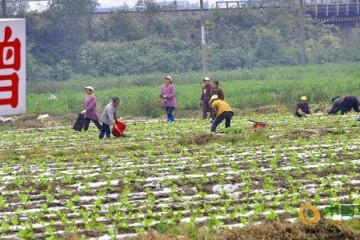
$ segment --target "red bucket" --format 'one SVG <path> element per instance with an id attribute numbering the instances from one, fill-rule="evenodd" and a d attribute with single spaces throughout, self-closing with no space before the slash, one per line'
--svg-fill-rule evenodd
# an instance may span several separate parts
<path id="1" fill-rule="evenodd" d="M 118 121 L 115 123 L 118 128 L 121 131 L 119 131 L 115 128 L 113 126 L 112 133 L 115 137 L 120 137 L 125 130 L 126 130 L 126 125 L 123 123 Z"/>
<path id="2" fill-rule="evenodd" d="M 268 125 L 267 124 L 260 122 L 254 122 L 253 125 L 254 130 L 256 128 L 264 128 Z"/>

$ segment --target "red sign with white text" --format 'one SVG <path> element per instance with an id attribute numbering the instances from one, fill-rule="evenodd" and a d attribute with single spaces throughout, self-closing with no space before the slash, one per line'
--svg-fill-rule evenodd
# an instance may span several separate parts
<path id="1" fill-rule="evenodd" d="M 25 19 L 0 19 L 0 115 L 9 115 L 25 113 L 26 109 L 26 63 L 25 48 L 26 44 Z"/>

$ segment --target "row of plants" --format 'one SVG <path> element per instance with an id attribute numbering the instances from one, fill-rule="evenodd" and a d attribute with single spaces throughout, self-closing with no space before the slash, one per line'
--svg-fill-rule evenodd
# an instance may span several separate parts
<path id="1" fill-rule="evenodd" d="M 300 119 L 275 114 L 261 117 L 264 122 L 272 123 L 270 128 L 254 129 L 245 118 L 235 117 L 233 125 L 242 132 L 212 135 L 207 133 L 208 123 L 194 120 L 180 120 L 171 125 L 160 122 L 128 122 L 128 137 L 103 141 L 97 140 L 97 131 L 93 128 L 88 132 L 75 133 L 69 128 L 2 131 L 0 161 L 0 187 L 2 194 L 0 198 L 0 238 L 22 238 L 55 239 L 66 233 L 76 233 L 86 238 L 131 236 L 152 229 L 162 232 L 181 223 L 204 226 L 207 231 L 212 232 L 218 229 L 258 222 L 268 219 L 296 219 L 299 206 L 304 202 L 310 202 L 322 208 L 337 204 L 359 204 L 359 187 L 360 175 L 357 170 L 360 164 L 358 151 L 360 143 L 357 138 L 359 131 L 350 116 L 336 116 L 331 118 L 316 114 L 312 118 Z M 191 136 L 205 137 L 211 136 L 206 144 L 186 143 L 185 139 Z M 303 136 L 299 132 L 308 133 Z"/>

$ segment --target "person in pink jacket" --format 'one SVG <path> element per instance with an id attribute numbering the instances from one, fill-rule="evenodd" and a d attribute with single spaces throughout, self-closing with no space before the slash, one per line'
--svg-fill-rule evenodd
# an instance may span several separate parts
<path id="1" fill-rule="evenodd" d="M 176 100 L 176 92 L 175 87 L 173 84 L 172 79 L 170 76 L 166 76 L 165 79 L 165 84 L 162 86 L 160 94 L 160 98 L 162 98 L 162 107 L 165 111 L 167 116 L 167 122 L 174 122 L 175 120 L 173 114 L 172 114 L 174 109 L 177 107 Z"/>
<path id="2" fill-rule="evenodd" d="M 87 131 L 89 127 L 90 121 L 93 121 L 96 126 L 100 131 L 102 127 L 102 126 L 99 121 L 99 114 L 97 108 L 97 100 L 94 94 L 94 88 L 91 86 L 87 86 L 86 88 L 85 86 L 86 92 L 86 97 L 84 103 L 84 107 L 85 109 L 80 113 L 84 115 L 84 128 L 83 126 L 84 131 Z"/>

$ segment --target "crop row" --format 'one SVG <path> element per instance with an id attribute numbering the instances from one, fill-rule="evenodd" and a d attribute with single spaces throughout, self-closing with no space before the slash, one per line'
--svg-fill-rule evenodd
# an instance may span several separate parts
<path id="1" fill-rule="evenodd" d="M 207 136 L 208 122 L 184 120 L 171 125 L 158 122 L 129 124 L 126 138 L 98 141 L 95 129 L 85 133 L 74 133 L 70 128 L 37 129 L 3 132 L 0 140 L 2 160 L 0 164 L 0 237 L 4 239 L 23 238 L 53 238 L 73 231 L 89 238 L 127 237 L 154 227 L 161 232 L 172 225 L 186 222 L 206 226 L 210 229 L 229 226 L 237 226 L 266 219 L 295 219 L 298 207 L 305 201 L 313 202 L 321 208 L 333 204 L 346 203 L 359 204 L 360 178 L 358 171 L 360 163 L 358 129 L 349 118 L 316 116 L 310 119 L 300 120 L 276 115 L 263 118 L 272 123 L 269 129 L 252 130 L 246 119 L 237 119 L 233 125 L 242 129 L 241 133 L 221 135 L 204 145 L 186 144 L 186 138 Z"/>

